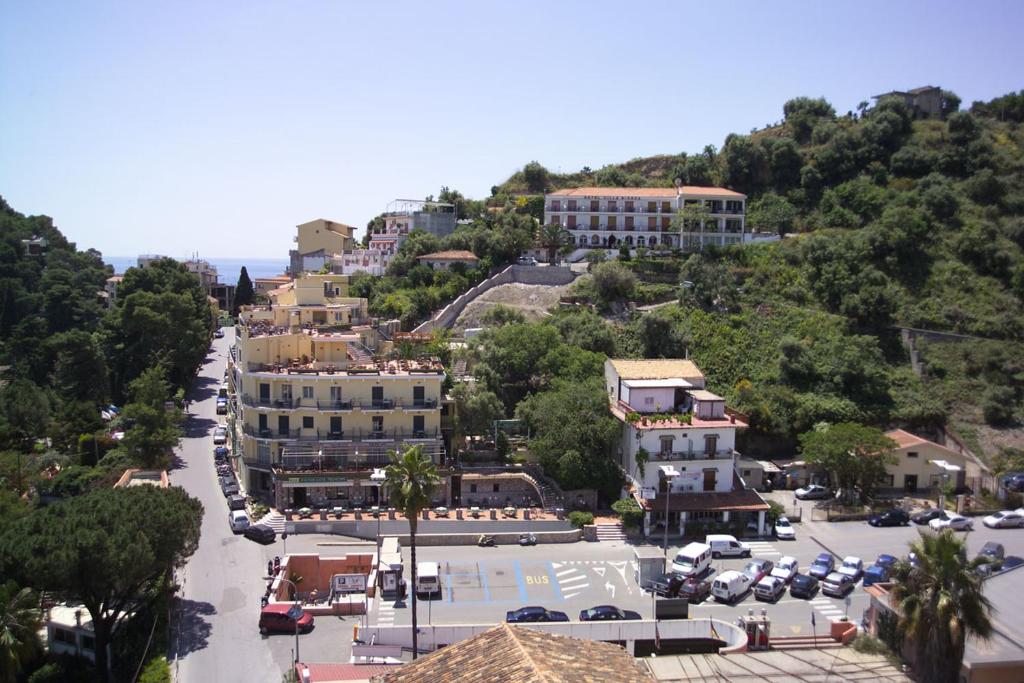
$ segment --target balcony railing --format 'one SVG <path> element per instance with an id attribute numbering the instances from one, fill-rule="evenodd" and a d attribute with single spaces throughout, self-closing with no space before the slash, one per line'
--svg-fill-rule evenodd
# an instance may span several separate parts
<path id="1" fill-rule="evenodd" d="M 359 399 L 343 400 L 321 400 L 309 398 L 272 398 L 254 397 L 250 395 L 243 395 L 242 400 L 243 404 L 250 407 L 280 410 L 309 409 L 316 409 L 322 411 L 380 410 L 378 411 L 399 409 L 412 410 L 429 410 L 438 408 L 438 402 L 437 398 L 411 399 L 395 399 L 391 398 L 375 400 L 363 400 Z"/>
<path id="2" fill-rule="evenodd" d="M 659 451 L 651 453 L 651 460 L 656 461 L 678 461 L 701 460 L 726 460 L 733 459 L 738 453 L 732 450 L 718 450 L 711 452 L 697 449 L 692 451 Z"/>
<path id="3" fill-rule="evenodd" d="M 356 429 L 336 431 L 308 428 L 289 429 L 285 432 L 268 427 L 261 429 L 248 424 L 243 424 L 243 434 L 259 439 L 300 442 L 347 442 L 388 441 L 398 442 L 409 441 L 428 441 L 440 439 L 442 435 L 439 429 L 432 429 L 419 431 L 404 429 Z"/>

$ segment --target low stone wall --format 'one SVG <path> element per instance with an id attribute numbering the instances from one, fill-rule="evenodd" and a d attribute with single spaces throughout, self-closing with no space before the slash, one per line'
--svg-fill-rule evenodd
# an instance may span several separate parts
<path id="1" fill-rule="evenodd" d="M 422 534 L 418 532 L 416 538 L 418 546 L 453 546 L 474 545 L 478 543 L 480 533 L 426 534 Z M 577 529 L 569 531 L 532 532 L 537 538 L 539 544 L 550 544 L 573 543 L 581 540 L 582 532 Z M 496 545 L 518 545 L 520 532 L 505 532 L 501 533 L 487 534 L 494 537 Z M 403 546 L 408 546 L 410 541 L 408 535 L 401 535 L 397 537 Z"/>
<path id="2" fill-rule="evenodd" d="M 575 532 L 567 520 L 555 520 L 479 519 L 453 520 L 420 520 L 417 526 L 417 538 L 432 535 L 486 535 L 514 534 L 517 540 L 519 533 Z M 288 533 L 310 533 L 333 534 L 374 540 L 379 532 L 381 536 L 408 536 L 408 523 L 403 519 L 393 521 L 385 519 L 377 520 L 368 516 L 361 520 L 295 520 L 286 522 L 285 528 Z"/>

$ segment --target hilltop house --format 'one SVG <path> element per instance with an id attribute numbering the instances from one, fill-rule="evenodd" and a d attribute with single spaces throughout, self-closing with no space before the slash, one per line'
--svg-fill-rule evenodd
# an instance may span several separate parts
<path id="1" fill-rule="evenodd" d="M 684 532 L 686 523 L 693 521 L 745 524 L 754 522 L 759 530 L 764 530 L 767 504 L 755 490 L 746 487 L 737 472 L 736 431 L 747 427 L 744 416 L 726 407 L 724 399 L 705 389 L 705 378 L 693 361 L 683 359 L 631 360 L 609 359 L 605 364 L 605 380 L 612 414 L 621 422 L 622 432 L 618 451 L 619 463 L 631 488 L 631 493 L 645 511 L 643 528 L 649 533 L 652 524 L 668 524 Z"/>

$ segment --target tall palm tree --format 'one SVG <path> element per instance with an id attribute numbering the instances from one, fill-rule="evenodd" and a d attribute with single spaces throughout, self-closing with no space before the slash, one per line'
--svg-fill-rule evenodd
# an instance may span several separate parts
<path id="1" fill-rule="evenodd" d="M 540 227 L 537 233 L 537 242 L 540 247 L 547 250 L 548 254 L 548 263 L 554 266 L 556 255 L 568 247 L 572 238 L 571 233 L 557 224 L 548 224 Z"/>
<path id="2" fill-rule="evenodd" d="M 41 624 L 41 615 L 38 596 L 29 588 L 19 588 L 15 582 L 9 581 L 0 586 L 0 681 L 6 683 L 15 681 L 25 664 L 41 651 L 41 644 L 38 634 Z"/>
<path id="3" fill-rule="evenodd" d="M 966 543 L 947 529 L 937 534 L 925 533 L 911 547 L 919 562 L 915 568 L 905 561 L 897 566 L 891 596 L 898 610 L 900 629 L 910 641 L 915 653 L 914 665 L 920 680 L 938 683 L 958 681 L 967 638 L 971 636 L 987 639 L 993 630 L 989 615 L 993 606 L 983 594 L 983 581 L 976 569 L 988 559 L 967 560 Z"/>
<path id="4" fill-rule="evenodd" d="M 422 452 L 422 445 L 408 447 L 402 454 L 392 452 L 392 464 L 385 469 L 385 487 L 392 505 L 401 510 L 409 523 L 411 556 L 411 578 L 410 587 L 412 610 L 412 633 L 413 659 L 417 658 L 418 650 L 416 584 L 417 559 L 416 554 L 416 536 L 419 513 L 429 507 L 432 494 L 441 482 L 431 457 Z"/>

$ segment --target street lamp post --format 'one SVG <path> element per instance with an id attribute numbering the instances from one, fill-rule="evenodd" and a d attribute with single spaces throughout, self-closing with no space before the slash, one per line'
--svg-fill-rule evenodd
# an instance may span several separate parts
<path id="1" fill-rule="evenodd" d="M 664 530 L 663 541 L 665 558 L 667 558 L 668 541 L 667 541 L 669 522 L 669 501 L 671 490 L 671 486 L 672 480 L 679 476 L 679 472 L 672 466 L 668 465 L 659 467 L 666 481 Z"/>
<path id="2" fill-rule="evenodd" d="M 299 619 L 295 619 L 295 664 L 300 663 L 299 644 Z M 283 577 L 273 577 L 269 576 L 264 578 L 267 580 L 273 580 L 276 578 L 291 585 L 297 600 L 298 596 L 298 590 L 296 584 L 292 581 Z"/>

